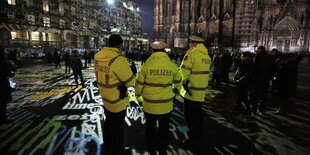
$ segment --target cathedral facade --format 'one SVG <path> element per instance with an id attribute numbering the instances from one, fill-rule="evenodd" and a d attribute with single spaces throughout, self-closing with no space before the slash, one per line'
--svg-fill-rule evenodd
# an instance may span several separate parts
<path id="1" fill-rule="evenodd" d="M 235 51 L 254 51 L 257 46 L 263 45 L 269 50 L 276 48 L 283 52 L 310 51 L 310 47 L 309 43 L 310 39 L 310 1 L 308 0 L 155 0 L 154 17 L 154 39 L 167 42 L 170 46 L 176 49 L 187 48 L 188 36 L 192 34 L 198 34 L 206 40 L 206 45 L 210 46 L 214 45 L 232 49 Z"/>
<path id="2" fill-rule="evenodd" d="M 276 48 L 280 51 L 285 52 L 289 52 L 310 51 L 310 0 L 264 0 L 261 5 L 265 6 L 257 10 L 257 27 L 259 28 L 259 32 L 257 44 L 265 46 L 268 49 Z"/>
<path id="3" fill-rule="evenodd" d="M 180 48 L 185 48 L 187 45 L 187 39 L 190 34 L 199 33 L 210 43 L 214 43 L 221 42 L 226 45 L 231 44 L 231 39 L 226 39 L 218 38 L 219 33 L 230 38 L 232 37 L 234 7 L 233 6 L 233 0 L 155 0 L 154 17 L 154 35 L 155 39 L 161 40 L 167 42 L 171 47 Z"/>

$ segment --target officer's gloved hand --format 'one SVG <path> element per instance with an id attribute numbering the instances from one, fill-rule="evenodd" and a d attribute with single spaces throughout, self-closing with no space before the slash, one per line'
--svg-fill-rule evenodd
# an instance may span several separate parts
<path id="1" fill-rule="evenodd" d="M 177 88 L 174 88 L 173 91 L 175 94 L 180 94 Z"/>
<path id="2" fill-rule="evenodd" d="M 183 87 L 187 93 L 191 96 L 191 93 L 188 87 L 188 80 L 187 82 L 183 84 Z"/>
<path id="3" fill-rule="evenodd" d="M 122 85 L 118 86 L 118 88 L 120 92 L 120 99 L 124 99 L 126 96 L 127 91 L 127 87 L 125 85 Z"/>
<path id="4" fill-rule="evenodd" d="M 139 105 L 142 106 L 143 98 L 141 95 L 136 95 L 138 94 L 135 95 L 136 99 L 137 100 Z"/>
<path id="5" fill-rule="evenodd" d="M 97 85 L 97 81 L 93 81 L 92 85 L 93 83 L 93 86 L 98 87 Z"/>

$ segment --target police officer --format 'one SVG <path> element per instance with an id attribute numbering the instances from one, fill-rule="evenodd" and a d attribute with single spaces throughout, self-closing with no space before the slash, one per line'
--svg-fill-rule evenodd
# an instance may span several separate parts
<path id="1" fill-rule="evenodd" d="M 190 42 L 190 49 L 186 53 L 181 64 L 180 72 L 182 77 L 183 85 L 183 89 L 181 90 L 181 94 L 184 98 L 184 113 L 189 129 L 189 139 L 182 142 L 186 145 L 196 143 L 202 133 L 202 104 L 205 100 L 206 90 L 208 86 L 209 76 L 209 72 L 211 61 L 210 57 L 209 57 L 207 48 L 203 45 L 204 39 L 197 36 L 192 35 L 189 36 Z"/>
<path id="2" fill-rule="evenodd" d="M 123 39 L 118 35 L 113 34 L 109 37 L 108 44 L 109 47 L 104 47 L 102 50 L 95 54 L 95 66 L 94 66 L 96 75 L 97 83 L 104 105 L 104 109 L 105 117 L 103 133 L 104 141 L 103 151 L 107 151 L 103 154 L 125 154 L 129 152 L 128 148 L 122 148 L 123 138 L 123 125 L 126 112 L 126 108 L 129 103 L 129 99 L 127 93 L 127 87 L 133 86 L 135 81 L 134 76 L 131 70 L 128 62 L 126 58 L 122 56 L 120 50 L 123 43 Z"/>
<path id="3" fill-rule="evenodd" d="M 181 88 L 181 77 L 177 67 L 170 59 L 164 50 L 168 46 L 164 42 L 158 41 L 154 41 L 151 45 L 153 52 L 142 67 L 140 72 L 137 78 L 135 89 L 136 96 L 142 96 L 144 101 L 143 102 L 143 109 L 145 114 L 146 122 L 146 134 L 147 150 L 151 155 L 155 155 L 157 150 L 160 155 L 166 155 L 167 146 L 169 137 L 169 123 L 171 112 L 173 108 L 173 101 L 175 94 L 179 92 Z M 159 125 L 157 131 L 157 120 Z"/>

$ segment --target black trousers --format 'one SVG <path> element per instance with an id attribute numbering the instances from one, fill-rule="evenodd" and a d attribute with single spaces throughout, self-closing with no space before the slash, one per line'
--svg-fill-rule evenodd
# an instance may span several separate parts
<path id="1" fill-rule="evenodd" d="M 60 62 L 58 61 L 53 62 L 55 63 L 55 68 L 58 68 L 58 65 L 60 69 L 61 67 Z"/>
<path id="2" fill-rule="evenodd" d="M 249 86 L 245 83 L 237 83 L 237 95 L 238 93 L 237 97 L 238 95 L 237 101 L 237 105 L 236 109 L 237 111 L 240 107 L 242 102 L 244 102 L 247 111 L 250 111 L 250 107 L 248 99 L 249 90 Z"/>
<path id="3" fill-rule="evenodd" d="M 89 59 L 87 60 L 90 67 L 91 67 L 92 63 L 92 61 L 93 60 Z"/>
<path id="4" fill-rule="evenodd" d="M 116 154 L 122 149 L 123 139 L 123 127 L 124 119 L 126 114 L 126 110 L 117 113 L 113 113 L 109 111 L 105 108 L 105 111 L 104 111 L 106 119 L 105 118 L 103 130 L 104 145 L 104 149 L 108 150 L 106 151 L 112 154 Z"/>
<path id="5" fill-rule="evenodd" d="M 281 84 L 283 85 L 279 88 L 279 91 L 280 109 L 281 112 L 286 112 L 290 110 L 293 110 L 291 106 L 289 98 L 294 94 L 294 90 L 291 89 L 293 88 L 287 88 L 285 84 Z"/>
<path id="6" fill-rule="evenodd" d="M 254 84 L 252 89 L 250 101 L 252 105 L 252 109 L 254 113 L 255 113 L 258 107 L 258 103 L 260 103 L 259 110 L 263 113 L 265 113 L 266 103 L 265 103 L 268 91 L 269 85 L 269 81 L 264 81 L 266 82 L 262 82 L 256 83 Z"/>
<path id="7" fill-rule="evenodd" d="M 0 125 L 5 122 L 6 118 L 6 112 L 7 102 L 4 102 L 2 99 L 0 102 Z"/>
<path id="8" fill-rule="evenodd" d="M 145 112 L 146 124 L 146 136 L 147 148 L 148 152 L 152 155 L 157 153 L 156 152 L 157 149 L 160 155 L 164 155 L 168 154 L 166 152 L 168 144 L 169 138 L 169 124 L 171 113 L 172 112 L 165 114 L 160 115 L 150 114 Z M 159 125 L 157 130 L 157 120 Z"/>
<path id="9" fill-rule="evenodd" d="M 203 122 L 202 107 L 202 102 L 200 102 L 189 100 L 185 98 L 184 99 L 184 111 L 185 119 L 188 125 L 189 129 L 188 135 L 190 140 L 197 140 L 201 137 L 202 133 Z"/>
<path id="10" fill-rule="evenodd" d="M 85 61 L 84 62 L 85 66 L 84 64 L 85 69 L 87 66 L 87 60 L 88 59 L 84 58 Z"/>
<path id="11" fill-rule="evenodd" d="M 229 84 L 229 68 L 224 68 L 222 72 L 222 77 L 221 77 L 225 83 L 227 87 Z"/>
<path id="12" fill-rule="evenodd" d="M 71 68 L 69 63 L 65 63 L 65 73 L 67 73 L 67 69 L 69 74 L 70 72 L 70 70 Z"/>
<path id="13" fill-rule="evenodd" d="M 73 70 L 73 74 L 75 79 L 76 84 L 78 87 L 78 75 L 80 77 L 82 85 L 84 86 L 84 82 L 82 72 L 81 70 Z"/>
<path id="14" fill-rule="evenodd" d="M 211 81 L 212 86 L 214 87 L 218 87 L 220 85 L 221 81 L 221 75 L 219 74 L 213 74 Z"/>

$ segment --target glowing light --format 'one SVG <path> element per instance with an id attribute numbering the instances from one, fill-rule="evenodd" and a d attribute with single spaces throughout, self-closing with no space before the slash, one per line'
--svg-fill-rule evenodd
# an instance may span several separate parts
<path id="1" fill-rule="evenodd" d="M 124 2 L 123 1 L 123 6 L 126 8 L 128 8 L 127 4 Z"/>
<path id="2" fill-rule="evenodd" d="M 11 38 L 13 39 L 17 38 L 17 33 L 13 31 L 11 33 Z"/>
<path id="3" fill-rule="evenodd" d="M 107 3 L 110 5 L 114 4 L 114 0 L 107 0 Z"/>
<path id="4" fill-rule="evenodd" d="M 134 7 L 132 6 L 131 6 L 128 8 L 132 11 L 134 11 Z"/>
<path id="5" fill-rule="evenodd" d="M 140 10 L 138 7 L 137 9 L 138 13 Z"/>

